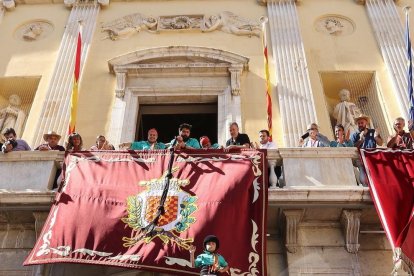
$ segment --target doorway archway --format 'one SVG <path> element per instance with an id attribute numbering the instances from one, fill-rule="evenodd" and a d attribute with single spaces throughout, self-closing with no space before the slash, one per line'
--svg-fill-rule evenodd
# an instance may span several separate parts
<path id="1" fill-rule="evenodd" d="M 222 143 L 229 138 L 227 127 L 231 122 L 237 122 L 242 129 L 241 118 L 241 103 L 240 99 L 241 77 L 244 71 L 248 69 L 248 58 L 237 54 L 217 49 L 202 47 L 178 46 L 171 46 L 141 50 L 112 59 L 108 61 L 109 69 L 116 76 L 115 101 L 112 111 L 110 130 L 108 136 L 110 140 L 117 144 L 124 142 L 130 142 L 135 139 L 137 130 L 139 109 L 141 105 L 186 104 L 217 103 L 217 140 Z"/>

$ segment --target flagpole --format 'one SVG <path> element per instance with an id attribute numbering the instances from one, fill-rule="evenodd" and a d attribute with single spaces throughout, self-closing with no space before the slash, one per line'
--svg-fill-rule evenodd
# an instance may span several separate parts
<path id="1" fill-rule="evenodd" d="M 268 22 L 268 18 L 266 16 L 262 16 L 260 19 L 261 24 L 262 28 L 261 37 L 262 35 L 262 41 L 264 60 L 265 79 L 266 83 L 266 93 L 267 115 L 267 120 L 269 135 L 269 141 L 272 141 L 272 102 L 271 91 L 270 74 L 269 69 L 268 48 L 266 30 L 266 26 Z"/>
<path id="2" fill-rule="evenodd" d="M 413 77 L 412 56 L 411 46 L 410 33 L 409 25 L 410 21 L 409 14 L 411 10 L 411 6 L 406 6 L 402 9 L 405 13 L 406 19 L 406 35 L 407 59 L 407 90 L 409 102 L 409 120 L 411 121 L 410 132 L 414 126 L 412 123 L 414 120 L 414 105 L 413 84 Z"/>

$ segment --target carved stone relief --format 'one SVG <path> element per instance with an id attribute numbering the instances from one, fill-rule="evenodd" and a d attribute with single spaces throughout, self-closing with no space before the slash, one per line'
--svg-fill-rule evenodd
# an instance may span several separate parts
<path id="1" fill-rule="evenodd" d="M 102 38 L 104 39 L 108 38 L 112 40 L 116 40 L 124 38 L 129 38 L 130 36 L 143 30 L 153 33 L 158 33 L 164 31 L 193 31 L 210 32 L 218 30 L 235 35 L 248 36 L 255 36 L 260 37 L 261 29 L 261 23 L 257 20 L 253 20 L 239 16 L 229 11 L 225 11 L 215 15 L 208 16 L 202 15 L 181 15 L 161 16 L 156 19 L 155 17 L 148 17 L 138 13 L 128 15 L 103 24 L 102 27 L 102 32 L 106 33 L 106 36 Z"/>
<path id="2" fill-rule="evenodd" d="M 0 6 L 4 7 L 7 10 L 11 10 L 15 8 L 15 1 L 13 0 L 3 0 L 0 4 Z"/>
<path id="3" fill-rule="evenodd" d="M 13 36 L 17 39 L 29 42 L 40 40 L 47 37 L 54 29 L 54 28 L 53 24 L 48 21 L 44 20 L 33 20 L 22 25 L 18 28 L 16 30 Z"/>
<path id="4" fill-rule="evenodd" d="M 339 15 L 327 15 L 321 17 L 317 19 L 314 25 L 316 30 L 319 32 L 329 35 L 333 36 L 348 35 L 354 32 L 355 26 L 355 25 L 352 20 L 346 17 Z"/>
<path id="5" fill-rule="evenodd" d="M 158 24 L 157 29 L 158 31 L 171 30 L 197 30 L 201 31 L 203 26 L 204 19 L 204 15 L 178 15 L 174 16 L 160 16 L 158 20 Z"/>

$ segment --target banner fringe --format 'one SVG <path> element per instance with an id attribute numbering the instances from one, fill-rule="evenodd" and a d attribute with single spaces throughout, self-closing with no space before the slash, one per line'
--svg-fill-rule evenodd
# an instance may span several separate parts
<path id="1" fill-rule="evenodd" d="M 410 275 L 414 275 L 414 262 L 411 260 L 403 253 L 401 248 L 398 247 L 394 249 L 394 257 L 393 255 L 394 263 L 394 267 L 392 272 L 391 275 L 396 276 L 398 275 L 398 270 L 402 269 Z"/>

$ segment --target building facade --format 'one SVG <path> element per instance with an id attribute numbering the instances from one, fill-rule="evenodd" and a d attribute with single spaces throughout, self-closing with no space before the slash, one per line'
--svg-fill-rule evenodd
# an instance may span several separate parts
<path id="1" fill-rule="evenodd" d="M 269 18 L 265 26 L 268 40 L 273 119 L 273 136 L 280 149 L 269 151 L 270 165 L 283 164 L 285 187 L 269 189 L 268 232 L 268 275 L 386 275 L 392 271 L 392 252 L 384 234 L 367 188 L 357 186 L 351 160 L 358 157 L 355 149 L 324 149 L 310 150 L 294 148 L 310 123 L 317 122 L 322 133 L 333 139 L 334 109 L 340 101 L 339 93 L 343 88 L 350 91 L 349 101 L 372 118 L 372 125 L 385 137 L 392 134 L 392 119 L 401 116 L 407 118 L 408 106 L 404 36 L 404 6 L 414 4 L 412 0 L 260 0 L 253 0 L 93 1 L 3 0 L 0 5 L 0 114 L 10 106 L 17 110 L 10 124 L 19 130 L 17 134 L 34 147 L 43 142 L 43 134 L 53 129 L 65 137 L 69 120 L 70 95 L 72 91 L 74 59 L 78 32 L 82 29 L 82 49 L 80 91 L 76 131 L 82 135 L 85 147 L 93 146 L 97 135 L 103 134 L 115 145 L 144 138 L 149 127 L 157 127 L 167 143 L 175 133 L 179 122 L 185 120 L 193 125 L 194 136 L 208 135 L 221 145 L 229 138 L 228 124 L 235 121 L 255 142 L 259 129 L 267 129 L 263 47 L 261 42 L 262 16 Z M 0 171 L 5 177 L 0 180 L 0 275 L 151 275 L 155 274 L 104 267 L 77 265 L 48 265 L 37 267 L 21 267 L 44 222 L 54 194 L 49 189 L 63 155 L 55 153 L 25 152 L 0 156 Z M 11 95 L 17 95 L 20 100 L 12 104 Z"/>

